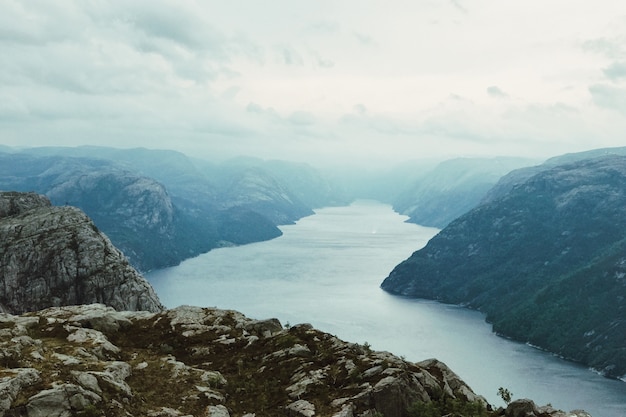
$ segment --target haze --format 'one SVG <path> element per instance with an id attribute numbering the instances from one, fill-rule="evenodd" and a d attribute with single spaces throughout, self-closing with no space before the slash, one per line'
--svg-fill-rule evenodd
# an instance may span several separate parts
<path id="1" fill-rule="evenodd" d="M 626 128 L 626 10 L 619 0 L 566 0 L 513 2 L 480 0 L 424 1 L 275 1 L 24 1 L 0 0 L 0 143 L 12 146 L 62 146 L 95 145 L 176 149 L 195 156 L 222 158 L 243 155 L 320 163 L 354 161 L 385 164 L 409 159 L 499 155 L 542 157 L 602 147 L 621 146 Z"/>

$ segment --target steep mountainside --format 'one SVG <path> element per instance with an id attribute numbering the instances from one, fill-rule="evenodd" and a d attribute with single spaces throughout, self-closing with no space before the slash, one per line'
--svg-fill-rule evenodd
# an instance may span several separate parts
<path id="1" fill-rule="evenodd" d="M 442 228 L 453 220 L 476 206 L 488 190 L 496 184 L 501 176 L 521 166 L 530 165 L 530 160 L 519 158 L 460 158 L 442 162 L 431 171 L 425 174 L 415 181 L 410 187 L 399 194 L 393 203 L 394 210 L 410 217 L 409 222 L 427 226 Z"/>
<path id="2" fill-rule="evenodd" d="M 481 203 L 485 203 L 498 198 L 504 195 L 514 187 L 519 185 L 540 172 L 562 164 L 571 163 L 587 159 L 616 155 L 626 156 L 626 147 L 617 147 L 615 148 L 606 148 L 598 149 L 582 152 L 566 154 L 554 157 L 549 159 L 540 165 L 517 169 L 502 177 L 494 187 L 487 192 Z"/>
<path id="3" fill-rule="evenodd" d="M 537 407 L 529 400 L 513 402 L 506 410 L 487 412 L 485 400 L 477 395 L 444 364 L 434 359 L 412 364 L 387 352 L 376 352 L 365 346 L 346 342 L 304 324 L 284 329 L 276 319 L 252 320 L 235 311 L 184 307 L 158 313 L 138 312 L 118 312 L 95 303 L 95 305 L 53 308 L 20 316 L 0 314 L 0 416 L 90 416 L 127 417 L 138 416 L 161 417 L 192 416 L 204 417 L 255 416 L 278 416 L 307 417 L 320 416 L 355 417 L 471 416 L 590 417 L 582 411 L 566 413 L 547 407 Z"/>
<path id="4" fill-rule="evenodd" d="M 293 202 L 293 206 L 284 204 L 282 198 L 276 201 L 272 211 L 279 213 L 280 217 L 290 219 L 286 223 L 299 219 L 302 203 L 310 213 L 311 208 L 347 203 L 340 190 L 319 172 L 306 164 L 300 164 L 283 161 L 267 161 L 255 158 L 237 158 L 220 163 L 214 163 L 204 160 L 189 157 L 179 152 L 167 150 L 153 150 L 141 148 L 131 149 L 119 149 L 86 146 L 74 148 L 35 148 L 24 151 L 36 155 L 57 155 L 105 159 L 112 161 L 128 170 L 153 178 L 165 185 L 173 199 L 181 207 L 193 206 L 214 207 L 229 203 L 229 192 L 242 193 L 248 189 L 233 190 L 232 186 L 238 184 L 237 179 L 247 172 L 254 170 L 280 188 Z M 262 199 L 265 207 L 275 202 L 266 196 Z M 246 202 L 255 202 L 250 197 Z M 238 206 L 239 210 L 247 207 Z"/>
<path id="5" fill-rule="evenodd" d="M 91 220 L 79 209 L 72 207 L 52 207 L 47 199 L 40 195 L 9 192 L 0 194 L 0 311 L 19 313 L 53 306 L 100 302 L 121 310 L 139 310 L 160 311 L 162 306 L 149 283 L 133 269 L 121 252 L 114 247 L 106 236 L 99 232 Z"/>
<path id="6" fill-rule="evenodd" d="M 201 191 L 194 195 L 201 201 L 197 204 L 181 197 L 174 201 L 162 183 L 123 168 L 111 161 L 100 159 L 48 156 L 35 157 L 27 154 L 0 154 L 0 190 L 34 191 L 48 196 L 55 205 L 69 204 L 83 209 L 94 221 L 126 255 L 134 266 L 144 271 L 178 264 L 182 260 L 224 245 L 240 244 L 269 239 L 280 236 L 281 232 L 270 219 L 245 208 L 237 210 L 218 208 L 213 200 L 203 200 Z"/>
<path id="7" fill-rule="evenodd" d="M 497 332 L 541 347 L 568 358 L 593 367 L 610 376 L 623 377 L 626 371 L 626 156 L 608 156 L 603 158 L 589 159 L 545 169 L 512 188 L 501 197 L 492 199 L 452 222 L 420 250 L 395 268 L 382 284 L 382 288 L 393 293 L 465 304 L 484 311 Z"/>
<path id="8" fill-rule="evenodd" d="M 46 195 L 57 205 L 68 203 L 82 208 L 129 258 L 134 266 L 145 271 L 173 265 L 216 247 L 249 243 L 271 239 L 281 235 L 278 225 L 288 224 L 313 213 L 312 208 L 348 202 L 330 181 L 308 165 L 279 161 L 265 161 L 253 158 L 242 158 L 218 164 L 191 158 L 179 152 L 165 150 L 123 149 L 84 146 L 75 148 L 43 147 L 0 153 L 0 189 L 38 192 Z"/>
<path id="9" fill-rule="evenodd" d="M 285 187 L 261 169 L 255 168 L 250 168 L 242 171 L 233 176 L 225 188 L 221 206 L 225 208 L 244 208 L 262 215 L 266 217 L 276 224 L 290 224 L 303 217 L 313 214 L 313 210 L 302 203 Z"/>

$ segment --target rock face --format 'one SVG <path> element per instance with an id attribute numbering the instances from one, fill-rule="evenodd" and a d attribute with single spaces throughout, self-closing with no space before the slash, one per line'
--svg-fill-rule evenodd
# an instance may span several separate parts
<path id="1" fill-rule="evenodd" d="M 33 193 L 0 192 L 0 308 L 5 312 L 20 313 L 54 306 L 100 302 L 121 310 L 139 310 L 158 311 L 163 308 L 149 283 L 133 269 L 119 250 L 114 247 L 106 236 L 99 232 L 91 220 L 79 209 L 72 207 L 52 207 L 46 198 Z"/>
<path id="2" fill-rule="evenodd" d="M 120 312 L 98 304 L 52 308 L 19 316 L 0 313 L 0 416 L 214 416 L 374 416 L 399 417 L 409 416 L 411 406 L 447 399 L 461 405 L 485 406 L 484 399 L 477 395 L 441 362 L 430 360 L 419 363 L 409 363 L 389 353 L 372 351 L 366 346 L 346 342 L 306 325 L 297 325 L 285 330 L 277 320 L 254 321 L 234 311 L 186 306 L 163 312 Z M 555 417 L 565 414 L 540 414 Z"/>
<path id="3" fill-rule="evenodd" d="M 427 246 L 396 267 L 382 284 L 382 288 L 393 293 L 463 304 L 485 311 L 496 332 L 543 348 L 596 369 L 609 376 L 620 377 L 626 374 L 626 201 L 626 157 L 614 155 L 545 168 L 525 179 L 517 175 L 519 182 L 502 188 L 487 201 L 453 222 L 430 241 Z"/>
<path id="4" fill-rule="evenodd" d="M 109 148 L 80 147 L 76 148 L 36 148 L 10 153 L 0 153 L 0 190 L 34 191 L 47 196 L 56 205 L 71 205 L 82 209 L 129 259 L 132 265 L 142 271 L 164 268 L 218 247 L 243 244 L 271 239 L 282 235 L 278 225 L 292 223 L 302 217 L 313 213 L 312 208 L 345 202 L 338 197 L 339 193 L 320 173 L 305 165 L 247 159 L 217 165 L 190 158 L 178 152 L 135 149 L 124 150 Z"/>
<path id="5" fill-rule="evenodd" d="M 514 169 L 531 164 L 529 160 L 520 158 L 502 158 L 461 158 L 445 161 L 441 163 L 413 183 L 411 187 L 401 192 L 394 200 L 393 204 L 394 210 L 410 217 L 408 221 L 422 225 L 443 228 L 456 218 L 475 207 L 481 200 L 489 189 L 494 186 L 503 175 Z"/>

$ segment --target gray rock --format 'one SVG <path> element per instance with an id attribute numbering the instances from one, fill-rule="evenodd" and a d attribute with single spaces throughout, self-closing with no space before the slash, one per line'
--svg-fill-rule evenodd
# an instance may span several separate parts
<path id="1" fill-rule="evenodd" d="M 245 330 L 254 335 L 261 337 L 269 337 L 277 332 L 281 331 L 283 328 L 279 320 L 274 318 L 270 319 L 264 320 L 257 320 L 250 323 L 245 326 Z"/>
<path id="2" fill-rule="evenodd" d="M 287 416 L 294 417 L 311 417 L 315 416 L 315 406 L 308 401 L 304 400 L 299 400 L 289 404 L 286 408 Z"/>
<path id="3" fill-rule="evenodd" d="M 50 201 L 44 196 L 35 193 L 3 192 L 0 195 L 0 218 L 18 215 L 24 212 L 32 210 L 36 208 L 49 207 L 51 206 Z"/>
<path id="4" fill-rule="evenodd" d="M 536 417 L 539 412 L 537 407 L 533 401 L 528 399 L 520 399 L 512 402 L 508 405 L 505 411 L 506 417 Z"/>
<path id="5" fill-rule="evenodd" d="M 95 405 L 103 400 L 100 396 L 79 386 L 72 384 L 59 384 L 48 390 L 44 390 L 29 398 L 26 408 L 28 413 L 28 417 L 70 417 L 92 405 Z"/>
<path id="6" fill-rule="evenodd" d="M 109 239 L 98 230 L 90 219 L 81 210 L 71 207 L 50 207 L 41 196 L 26 194 L 23 198 L 26 202 L 18 204 L 23 195 L 19 193 L 0 193 L 0 209 L 15 215 L 0 217 L 0 303 L 4 309 L 14 314 L 37 310 L 53 306 L 80 304 L 103 303 L 119 310 L 140 310 L 157 311 L 164 309 L 149 283 L 131 267 L 121 252 L 112 245 Z"/>
<path id="7" fill-rule="evenodd" d="M 208 417 L 230 417 L 228 410 L 225 406 L 221 405 L 216 405 L 218 406 L 208 406 L 206 410 L 205 416 Z"/>
<path id="8" fill-rule="evenodd" d="M 23 389 L 40 381 L 40 372 L 31 368 L 15 368 L 10 370 L 9 375 L 7 376 L 0 377 L 0 416 L 3 416 L 10 408 L 12 403 Z"/>

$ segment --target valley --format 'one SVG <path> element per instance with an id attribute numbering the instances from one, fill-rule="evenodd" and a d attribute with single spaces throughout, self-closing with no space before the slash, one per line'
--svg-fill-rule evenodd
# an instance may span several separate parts
<path id="1" fill-rule="evenodd" d="M 413 362 L 435 357 L 445 362 L 475 390 L 495 405 L 504 405 L 496 392 L 500 386 L 507 386 L 517 398 L 530 397 L 540 404 L 550 403 L 561 409 L 585 408 L 592 416 L 621 417 L 626 405 L 626 384 L 599 376 L 585 368 L 559 359 L 548 353 L 496 336 L 482 314 L 456 306 L 392 296 L 377 288 L 381 280 L 395 264 L 426 243 L 439 230 L 406 223 L 406 217 L 394 213 L 389 206 L 371 201 L 360 201 L 348 207 L 325 208 L 293 225 L 282 226 L 283 234 L 279 239 L 232 248 L 219 249 L 184 262 L 179 266 L 150 273 L 147 277 L 168 308 L 184 304 L 236 309 L 251 317 L 262 318 L 274 317 L 292 325 L 304 322 L 348 340 L 370 344 L 373 349 L 391 351 Z"/>

